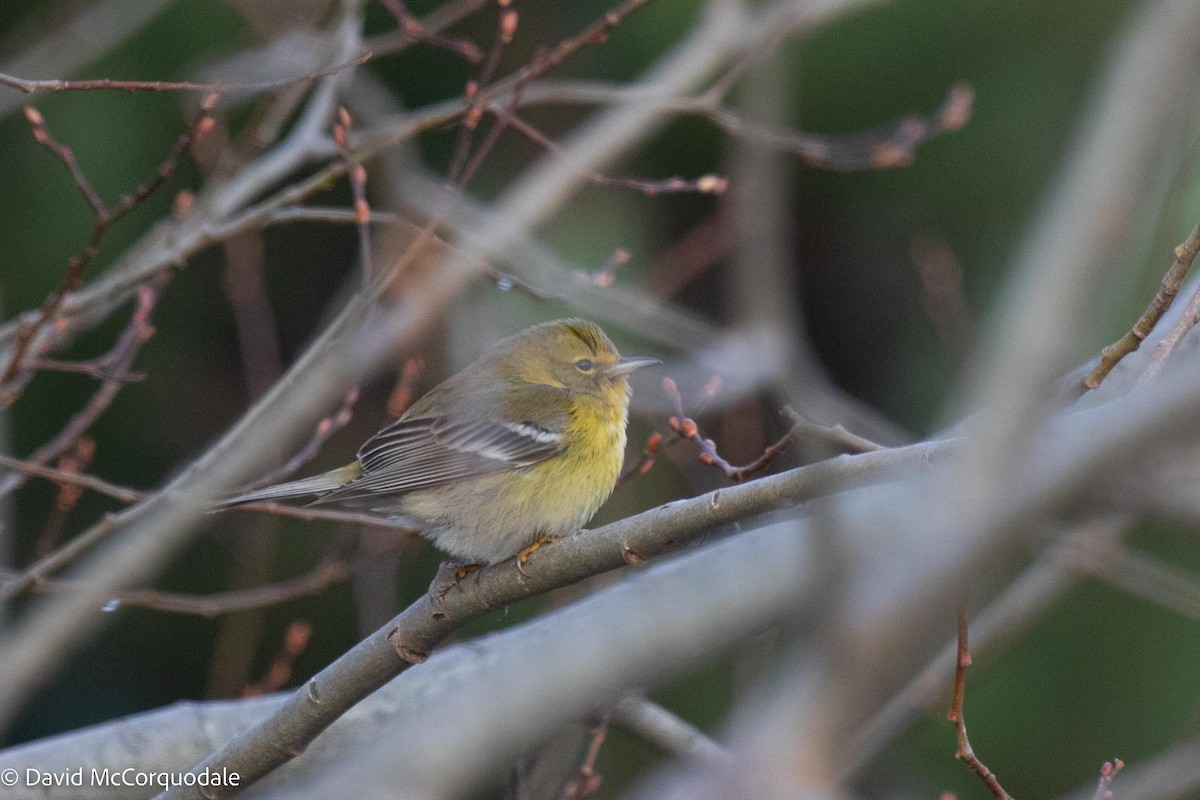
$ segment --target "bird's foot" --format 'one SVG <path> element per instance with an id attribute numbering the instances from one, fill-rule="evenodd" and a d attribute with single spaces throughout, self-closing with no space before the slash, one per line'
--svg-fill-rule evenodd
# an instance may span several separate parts
<path id="1" fill-rule="evenodd" d="M 531 555 L 536 551 L 545 545 L 562 538 L 558 536 L 541 536 L 517 554 L 517 568 L 524 575 L 523 565 L 527 563 Z"/>
<path id="2" fill-rule="evenodd" d="M 461 588 L 460 584 L 465 578 L 481 569 L 483 565 L 476 563 L 467 563 L 456 561 L 447 561 L 442 563 L 431 587 L 431 595 L 435 601 L 443 599 L 450 591 Z"/>

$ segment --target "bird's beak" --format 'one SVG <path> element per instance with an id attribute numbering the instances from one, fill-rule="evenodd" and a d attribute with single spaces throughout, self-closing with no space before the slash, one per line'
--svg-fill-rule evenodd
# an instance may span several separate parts
<path id="1" fill-rule="evenodd" d="M 627 375 L 641 368 L 662 363 L 659 359 L 648 357 L 629 356 L 631 357 L 623 357 L 616 363 L 610 366 L 606 369 L 606 373 L 610 376 L 615 377 Z"/>

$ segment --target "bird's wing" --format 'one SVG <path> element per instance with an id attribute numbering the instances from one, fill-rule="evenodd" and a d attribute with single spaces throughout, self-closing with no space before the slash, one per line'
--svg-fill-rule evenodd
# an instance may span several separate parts
<path id="1" fill-rule="evenodd" d="M 318 503 L 343 501 L 383 494 L 394 494 L 429 488 L 446 483 L 531 465 L 557 454 L 563 432 L 530 422 L 513 422 L 440 416 L 417 416 L 396 421 L 367 441 L 357 453 L 363 475 L 319 498 Z"/>

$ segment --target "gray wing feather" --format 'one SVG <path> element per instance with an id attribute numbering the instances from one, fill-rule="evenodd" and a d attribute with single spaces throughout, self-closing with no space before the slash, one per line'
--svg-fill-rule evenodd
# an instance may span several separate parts
<path id="1" fill-rule="evenodd" d="M 396 494 L 434 487 L 446 483 L 531 465 L 557 454 L 562 433 L 530 422 L 513 423 L 439 416 L 422 416 L 399 420 L 381 431 L 365 443 L 357 454 L 363 471 L 360 477 L 321 497 L 318 503 L 343 501 L 383 494 Z"/>

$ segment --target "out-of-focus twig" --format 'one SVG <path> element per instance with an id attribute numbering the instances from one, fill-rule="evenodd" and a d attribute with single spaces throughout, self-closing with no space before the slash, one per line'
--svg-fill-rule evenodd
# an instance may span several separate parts
<path id="1" fill-rule="evenodd" d="M 219 94 L 272 91 L 341 72 L 363 64 L 373 56 L 370 52 L 363 52 L 348 61 L 323 69 L 284 79 L 245 83 L 229 83 L 217 82 L 209 83 L 99 79 L 81 80 L 30 80 L 0 73 L 0 85 L 6 85 L 28 94 L 40 92 L 89 91 L 112 90 L 123 91 L 193 91 Z"/>
<path id="2" fill-rule="evenodd" d="M 1112 800 L 1113 795 L 1110 789 L 1113 780 L 1119 771 L 1124 768 L 1124 763 L 1121 759 L 1117 758 L 1110 761 L 1105 761 L 1100 768 L 1096 789 L 1093 795 L 1093 800 Z"/>
<path id="3" fill-rule="evenodd" d="M 291 677 L 293 663 L 307 646 L 312 634 L 312 624 L 302 620 L 297 620 L 288 625 L 279 649 L 261 680 L 245 687 L 243 691 L 243 697 L 253 697 L 279 690 L 286 686 Z"/>
<path id="4" fill-rule="evenodd" d="M 149 590 L 137 590 L 118 594 L 102 610 L 113 612 L 121 608 L 130 607 L 209 618 L 282 604 L 299 598 L 317 594 L 346 580 L 353 571 L 349 565 L 340 561 L 330 561 L 320 565 L 310 572 L 300 576 L 268 585 L 210 595 L 195 595 Z M 36 592 L 70 591 L 74 588 L 73 582 L 49 579 L 40 581 L 33 587 Z M 0 571 L 0 580 L 6 581 L 18 578 L 18 573 L 11 571 Z"/>
<path id="5" fill-rule="evenodd" d="M 35 558 L 40 558 L 53 551 L 58 545 L 69 514 L 81 498 L 84 491 L 83 487 L 70 483 L 61 483 L 50 514 L 34 546 Z M 95 454 L 96 445 L 94 440 L 86 436 L 82 436 L 75 443 L 71 451 L 59 458 L 58 471 L 67 474 L 78 474 L 86 470 Z"/>
<path id="6" fill-rule="evenodd" d="M 621 699 L 614 708 L 614 722 L 655 745 L 665 752 L 677 758 L 691 759 L 717 764 L 727 764 L 733 761 L 733 756 L 727 749 L 700 730 L 660 705 L 639 694 L 631 694 Z"/>
<path id="7" fill-rule="evenodd" d="M 396 383 L 388 397 L 387 406 L 387 413 L 394 418 L 398 418 L 409 408 L 416 398 L 417 394 L 417 385 L 424 372 L 425 366 L 424 358 L 414 357 L 405 360 Z"/>
<path id="8" fill-rule="evenodd" d="M 955 254 L 948 244 L 933 235 L 919 235 L 913 239 L 911 246 L 912 259 L 919 278 L 923 305 L 946 352 L 955 368 L 965 365 L 971 343 L 974 339 L 973 323 L 963 292 L 963 271 Z"/>

